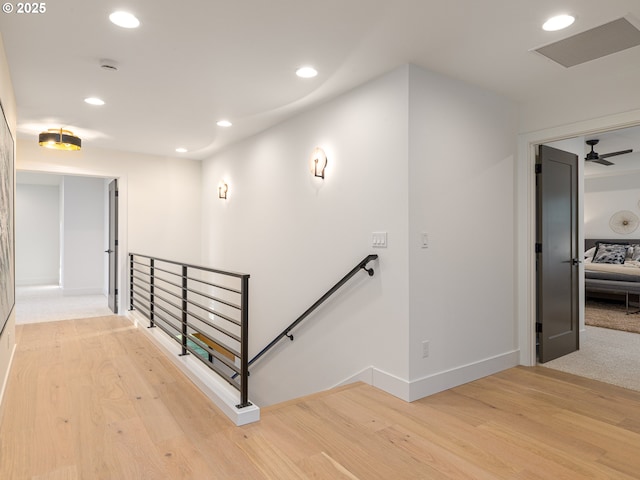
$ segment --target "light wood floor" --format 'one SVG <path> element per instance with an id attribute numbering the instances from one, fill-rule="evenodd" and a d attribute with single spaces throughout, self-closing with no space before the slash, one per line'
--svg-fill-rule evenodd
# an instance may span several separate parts
<path id="1" fill-rule="evenodd" d="M 543 368 L 516 368 L 409 404 L 362 383 L 263 409 L 261 423 L 236 428 L 122 316 L 17 326 L 19 344 L 0 417 L 0 479 L 217 479 L 508 479 L 640 479 L 640 393 Z"/>

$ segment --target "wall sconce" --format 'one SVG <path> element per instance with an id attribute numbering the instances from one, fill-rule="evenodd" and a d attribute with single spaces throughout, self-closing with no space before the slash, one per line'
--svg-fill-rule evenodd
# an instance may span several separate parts
<path id="1" fill-rule="evenodd" d="M 218 189 L 219 193 L 219 198 L 222 199 L 227 199 L 227 195 L 228 189 L 229 188 L 227 183 L 222 183 L 219 187 Z"/>
<path id="2" fill-rule="evenodd" d="M 322 148 L 317 147 L 313 152 L 310 161 L 310 166 L 311 172 L 315 177 L 324 178 L 324 174 L 327 163 L 327 158 L 325 153 Z"/>

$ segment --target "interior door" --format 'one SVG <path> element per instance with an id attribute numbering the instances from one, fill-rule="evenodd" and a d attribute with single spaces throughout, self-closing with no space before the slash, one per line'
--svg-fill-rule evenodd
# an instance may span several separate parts
<path id="1" fill-rule="evenodd" d="M 114 314 L 118 314 L 118 299 L 117 276 L 118 271 L 117 267 L 118 259 L 118 190 L 117 179 L 110 182 L 109 187 L 109 232 L 108 249 L 105 253 L 109 254 L 108 265 L 108 307 L 112 310 Z"/>
<path id="2" fill-rule="evenodd" d="M 537 225 L 536 234 L 537 292 L 537 320 L 538 362 L 543 363 L 565 355 L 579 349 L 579 265 L 581 261 L 578 257 L 578 155 L 542 145 L 539 149 L 536 167 Z"/>

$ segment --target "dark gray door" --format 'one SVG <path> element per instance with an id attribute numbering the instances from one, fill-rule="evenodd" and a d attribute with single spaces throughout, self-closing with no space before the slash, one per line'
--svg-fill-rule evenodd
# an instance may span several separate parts
<path id="1" fill-rule="evenodd" d="M 578 283 L 579 275 L 578 240 L 578 190 L 578 156 L 545 145 L 539 147 L 536 169 L 537 216 L 536 248 L 537 270 L 537 323 L 538 361 L 544 363 L 579 349 L 579 308 Z"/>
<path id="2" fill-rule="evenodd" d="M 118 193 L 117 180 L 113 180 L 109 185 L 109 248 L 106 252 L 109 256 L 108 268 L 109 272 L 108 277 L 108 305 L 115 315 L 118 313 L 118 293 L 117 282 L 118 244 Z"/>

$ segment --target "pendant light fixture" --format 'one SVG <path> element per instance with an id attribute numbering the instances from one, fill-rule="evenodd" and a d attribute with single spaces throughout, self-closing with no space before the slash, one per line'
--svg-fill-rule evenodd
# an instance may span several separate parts
<path id="1" fill-rule="evenodd" d="M 73 134 L 70 130 L 58 129 L 48 129 L 48 131 L 40 133 L 39 138 L 39 145 L 48 148 L 52 149 L 72 151 L 81 149 L 81 139 Z"/>

